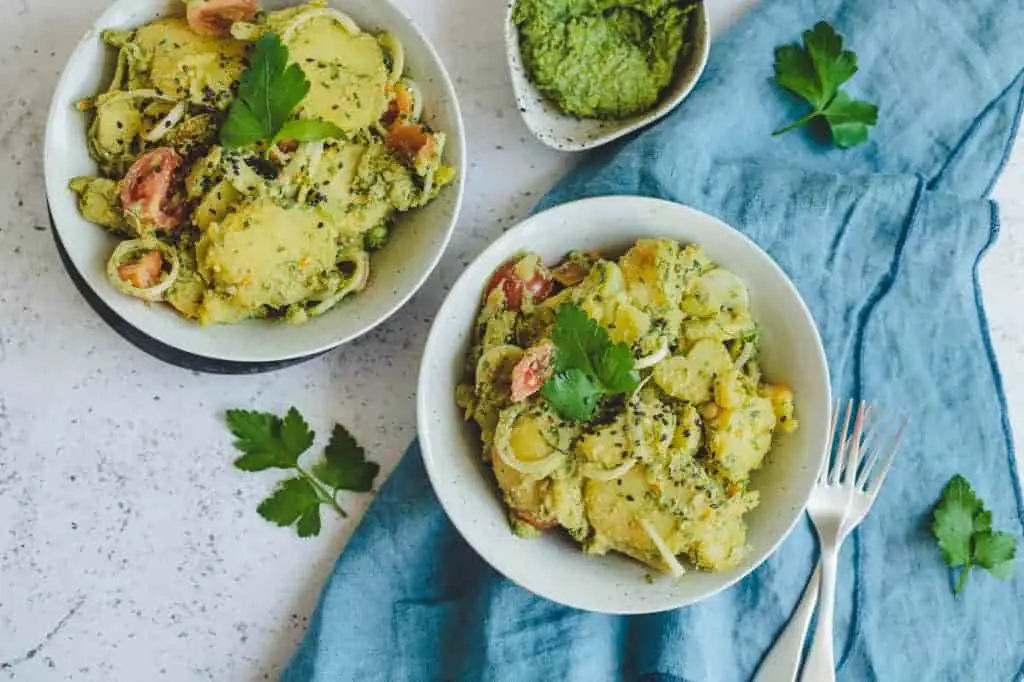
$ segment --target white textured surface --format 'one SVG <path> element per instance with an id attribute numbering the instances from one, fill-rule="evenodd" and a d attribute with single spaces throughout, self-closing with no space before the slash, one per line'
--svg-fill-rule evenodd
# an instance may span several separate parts
<path id="1" fill-rule="evenodd" d="M 466 203 L 457 236 L 438 274 L 402 313 L 365 339 L 306 365 L 261 377 L 205 377 L 160 364 L 120 339 L 86 305 L 63 272 L 47 227 L 42 185 L 41 150 L 44 116 L 59 69 L 82 32 L 106 5 L 106 0 L 0 0 L 6 38 L 0 46 L 0 331 L 0 678 L 22 682 L 140 680 L 254 680 L 274 678 L 300 637 L 322 582 L 352 528 L 330 521 L 319 539 L 304 542 L 259 520 L 254 509 L 276 480 L 274 475 L 244 475 L 232 469 L 230 445 L 219 415 L 228 407 L 249 406 L 278 411 L 296 404 L 322 433 L 334 419 L 352 426 L 373 457 L 392 467 L 413 435 L 415 374 L 428 323 L 446 288 L 469 259 L 525 212 L 575 158 L 550 151 L 530 138 L 514 108 L 502 42 L 504 3 L 493 0 L 396 0 L 435 42 L 456 81 L 466 119 L 471 163 Z M 1003 203 L 1003 236 L 982 267 L 994 338 L 1005 375 L 1011 415 L 1020 435 L 1024 422 L 1024 322 L 1018 311 L 1024 294 L 1024 236 L 1013 234 L 1024 229 L 1024 145 L 1019 145 L 995 193 Z M 712 25 L 718 28 L 752 0 L 710 2 Z"/>

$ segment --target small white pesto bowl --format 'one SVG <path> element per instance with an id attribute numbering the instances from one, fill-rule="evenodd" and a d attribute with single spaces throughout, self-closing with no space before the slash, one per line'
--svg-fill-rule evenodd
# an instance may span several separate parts
<path id="1" fill-rule="evenodd" d="M 45 187 L 57 245 L 70 276 L 89 304 L 120 334 L 149 354 L 179 366 L 220 373 L 246 373 L 270 370 L 317 356 L 366 333 L 396 312 L 424 283 L 440 259 L 454 231 L 460 209 L 467 168 L 464 128 L 454 86 L 437 52 L 413 21 L 387 0 L 330 0 L 330 5 L 350 15 L 365 31 L 391 31 L 406 49 L 408 74 L 416 80 L 424 96 L 424 121 L 448 136 L 444 159 L 457 168 L 457 179 L 426 207 L 397 216 L 390 244 L 372 256 L 369 286 L 324 315 L 299 326 L 271 320 L 249 320 L 239 324 L 202 327 L 163 305 L 149 305 L 116 291 L 106 277 L 105 265 L 117 242 L 104 229 L 85 220 L 78 210 L 76 195 L 68 189 L 68 181 L 76 176 L 96 174 L 96 166 L 86 147 L 87 117 L 75 109 L 75 101 L 97 94 L 108 84 L 117 56 L 99 37 L 103 29 L 132 29 L 164 16 L 184 16 L 181 0 L 115 0 L 95 22 L 72 53 L 54 94 L 45 131 Z M 301 0 L 262 0 L 262 9 L 275 10 L 299 4 Z"/>
<path id="2" fill-rule="evenodd" d="M 595 148 L 613 141 L 663 118 L 678 106 L 695 87 L 707 64 L 711 39 L 708 17 L 703 2 L 695 8 L 696 20 L 689 23 L 690 45 L 677 65 L 675 76 L 654 109 L 631 117 L 615 120 L 604 120 L 577 117 L 561 111 L 556 104 L 542 94 L 531 82 L 521 56 L 519 31 L 513 19 L 513 11 L 518 0 L 508 0 L 505 33 L 507 56 L 517 106 L 527 127 L 543 144 L 560 151 L 577 152 Z"/>
<path id="3" fill-rule="evenodd" d="M 511 229 L 482 252 L 453 286 L 436 317 L 425 348 L 418 382 L 417 415 L 419 438 L 426 469 L 435 492 L 452 523 L 478 554 L 508 579 L 547 599 L 587 611 L 621 614 L 640 614 L 669 610 L 704 600 L 747 576 L 777 549 L 802 515 L 826 455 L 831 409 L 828 366 L 815 322 L 793 284 L 779 266 L 751 240 L 714 217 L 680 204 L 642 197 L 614 196 L 572 202 L 536 215 Z M 650 568 L 623 555 L 589 556 L 566 534 L 553 530 L 536 539 L 521 539 L 512 533 L 498 487 L 482 457 L 479 429 L 465 421 L 454 396 L 457 385 L 462 382 L 473 329 L 485 287 L 494 271 L 514 255 L 530 250 L 552 265 L 572 250 L 596 250 L 609 257 L 618 257 L 640 238 L 662 237 L 700 245 L 712 260 L 743 278 L 749 289 L 752 313 L 761 331 L 761 365 L 768 381 L 786 384 L 794 391 L 800 428 L 794 433 L 779 435 L 764 465 L 752 475 L 752 487 L 760 493 L 760 505 L 746 516 L 750 552 L 736 569 L 719 573 L 691 571 L 676 581 L 666 576 L 647 583 Z"/>

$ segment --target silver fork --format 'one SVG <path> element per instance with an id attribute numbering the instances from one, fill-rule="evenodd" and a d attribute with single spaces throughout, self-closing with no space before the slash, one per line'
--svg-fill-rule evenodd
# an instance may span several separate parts
<path id="1" fill-rule="evenodd" d="M 754 682 L 794 682 L 799 669 L 808 626 L 816 604 L 820 607 L 814 639 L 805 666 L 803 680 L 810 682 L 830 682 L 835 680 L 833 644 L 833 622 L 836 572 L 839 550 L 844 539 L 861 523 L 873 504 L 890 468 L 905 431 L 907 420 L 903 417 L 891 421 L 875 416 L 876 408 L 862 401 L 854 414 L 852 400 L 847 404 L 841 427 L 837 429 L 841 412 L 838 401 L 834 406 L 829 438 L 831 458 L 825 462 L 807 509 L 818 534 L 820 545 L 819 563 L 790 622 L 760 666 Z"/>

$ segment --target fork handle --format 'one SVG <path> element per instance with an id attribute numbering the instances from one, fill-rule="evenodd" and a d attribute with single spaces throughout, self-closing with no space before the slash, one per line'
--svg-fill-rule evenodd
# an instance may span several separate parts
<path id="1" fill-rule="evenodd" d="M 819 598 L 818 618 L 814 636 L 801 679 L 805 682 L 835 682 L 834 645 L 833 629 L 837 563 L 838 551 L 831 547 L 823 551 L 820 559 L 821 575 L 821 588 Z"/>
<path id="2" fill-rule="evenodd" d="M 818 602 L 821 568 L 816 567 L 788 624 L 762 662 L 758 670 L 753 682 L 794 682 L 797 678 L 810 621 Z"/>

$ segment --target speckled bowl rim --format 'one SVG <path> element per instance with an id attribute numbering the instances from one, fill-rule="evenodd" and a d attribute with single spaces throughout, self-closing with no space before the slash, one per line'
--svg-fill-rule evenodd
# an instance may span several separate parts
<path id="1" fill-rule="evenodd" d="M 52 234 L 60 259 L 71 281 L 89 306 L 116 332 L 124 339 L 143 352 L 170 365 L 189 370 L 211 374 L 234 375 L 248 375 L 276 371 L 320 357 L 330 351 L 323 351 L 307 356 L 274 362 L 234 362 L 187 353 L 162 342 L 127 323 L 100 298 L 84 279 L 72 261 L 61 239 L 48 205 L 49 220 Z"/>

